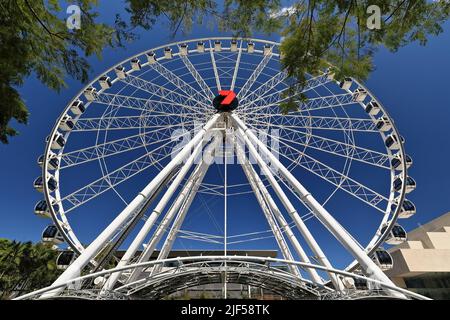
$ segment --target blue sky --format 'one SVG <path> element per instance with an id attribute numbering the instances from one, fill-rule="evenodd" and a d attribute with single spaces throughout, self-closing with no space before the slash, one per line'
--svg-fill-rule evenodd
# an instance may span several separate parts
<path id="1" fill-rule="evenodd" d="M 406 150 L 413 158 L 414 164 L 410 171 L 411 176 L 417 181 L 418 187 L 409 197 L 417 206 L 418 212 L 412 219 L 400 221 L 406 230 L 410 230 L 450 210 L 450 169 L 448 164 L 450 155 L 449 128 L 450 120 L 450 97 L 448 87 L 448 76 L 450 72 L 450 23 L 444 26 L 445 32 L 438 37 L 430 39 L 429 43 L 425 48 L 413 43 L 394 54 L 382 49 L 375 56 L 376 69 L 366 83 L 370 89 L 388 109 L 402 135 L 406 138 Z M 44 139 L 49 133 L 56 119 L 67 103 L 84 85 L 68 79 L 68 88 L 57 93 L 48 89 L 39 83 L 34 77 L 30 77 L 20 91 L 28 105 L 31 115 L 27 126 L 18 126 L 21 135 L 11 139 L 10 145 L 0 145 L 0 176 L 2 180 L 0 191 L 2 207 L 0 209 L 0 237 L 24 241 L 28 240 L 39 241 L 42 230 L 50 222 L 39 218 L 33 214 L 33 206 L 42 197 L 32 188 L 32 182 L 41 173 L 35 159 L 44 151 Z M 158 25 L 155 29 L 148 32 L 141 32 L 140 38 L 123 49 L 105 49 L 102 60 L 90 59 L 93 70 L 92 78 L 110 66 L 132 55 L 150 48 L 172 41 L 164 26 Z M 85 238 L 91 238 L 91 233 L 107 223 L 111 214 L 104 213 L 79 218 L 81 236 L 86 232 Z M 366 234 L 373 232 L 372 225 L 357 217 L 357 213 L 352 211 L 352 215 L 342 216 L 343 225 L 352 223 L 357 233 Z M 189 35 L 177 35 L 176 40 L 201 37 L 220 36 L 218 32 L 202 26 L 196 26 Z M 109 23 L 113 21 L 115 12 L 120 11 L 120 3 L 115 1 L 115 6 L 110 5 L 101 7 L 101 19 Z M 244 218 L 237 209 L 239 203 L 233 202 L 230 206 L 230 217 L 234 214 L 239 216 L 240 222 L 236 227 L 241 226 L 243 231 L 253 223 L 252 218 Z M 255 248 L 273 247 L 272 244 L 261 242 L 248 245 Z M 279 40 L 279 35 L 258 35 L 264 39 Z M 193 206 L 193 216 L 202 212 L 201 206 Z M 329 236 L 324 234 L 320 239 L 324 242 L 332 242 Z M 206 230 L 211 227 L 210 221 L 199 228 Z M 343 263 L 345 259 L 336 254 L 335 259 Z M 264 230 L 268 226 L 258 225 L 256 230 Z M 221 207 L 221 203 L 212 203 L 212 207 Z M 221 224 L 220 213 L 215 219 Z M 338 245 L 330 244 L 329 251 Z M 249 210 L 254 207 L 248 205 Z"/>

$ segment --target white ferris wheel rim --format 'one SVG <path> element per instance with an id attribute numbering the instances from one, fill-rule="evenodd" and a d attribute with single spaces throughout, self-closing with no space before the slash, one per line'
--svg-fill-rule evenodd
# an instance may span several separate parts
<path id="1" fill-rule="evenodd" d="M 399 193 L 393 190 L 392 183 L 397 172 L 394 168 L 390 168 L 391 174 L 391 187 L 388 199 L 389 199 L 383 218 L 378 229 L 369 243 L 364 249 L 369 254 L 373 253 L 384 241 L 395 224 L 401 210 L 401 205 L 405 199 L 406 187 L 404 183 Z M 99 75 L 83 88 L 68 104 L 57 120 L 51 132 L 50 137 L 52 137 L 59 132 L 59 128 L 62 118 L 68 113 L 73 102 L 80 98 L 86 89 L 97 84 L 99 80 L 103 75 L 112 73 L 116 67 L 123 65 L 136 58 L 142 57 L 148 52 L 162 50 L 167 47 L 178 47 L 185 43 L 191 44 L 201 41 L 206 43 L 210 43 L 217 40 L 222 41 L 229 41 L 236 38 L 228 37 L 217 37 L 213 38 L 203 38 L 174 42 L 153 48 L 132 56 L 116 64 Z M 48 205 L 54 223 L 70 246 L 76 253 L 80 253 L 84 248 L 74 232 L 71 231 L 70 224 L 65 214 L 63 206 L 61 204 L 59 212 L 55 212 L 53 205 Z M 392 125 L 392 133 L 398 137 L 400 136 L 394 122 L 380 101 L 361 83 L 354 79 L 354 83 L 367 91 L 373 101 L 377 102 L 381 108 L 382 114 L 388 118 Z M 46 181 L 50 176 L 50 171 L 48 162 L 49 156 L 52 151 L 51 142 L 50 138 L 45 148 L 44 161 L 42 172 L 43 180 Z M 59 187 L 53 192 L 49 190 L 46 183 L 44 183 L 44 195 L 48 204 L 51 204 L 53 199 L 60 201 L 61 197 Z M 278 42 L 269 41 L 260 39 L 245 39 L 237 38 L 238 42 L 250 41 L 254 43 L 267 44 L 276 47 L 280 45 Z M 401 162 L 402 169 L 400 174 L 404 182 L 407 176 L 407 168 L 404 160 Z M 403 160 L 406 156 L 404 145 L 400 143 L 399 152 Z M 395 211 L 391 212 L 391 205 L 394 200 L 398 201 Z M 58 180 L 60 172 L 58 167 L 54 172 L 54 177 Z M 346 269 L 353 269 L 357 266 L 356 262 L 352 262 Z M 386 134 L 380 130 L 380 136 L 383 141 L 387 138 Z M 212 47 L 205 48 L 204 54 L 212 53 Z M 131 76 L 135 70 L 131 69 L 126 71 Z M 65 138 L 69 141 L 70 131 L 65 134 Z M 392 156 L 391 150 L 386 148 L 387 155 Z M 262 50 L 255 50 L 255 54 L 263 54 Z M 381 228 L 386 225 L 388 226 L 381 234 Z M 275 57 L 279 57 L 279 53 L 271 53 Z M 148 62 L 142 65 L 143 69 L 148 66 Z M 112 82 L 119 81 L 116 77 Z M 340 188 L 336 186 L 335 193 Z M 179 55 L 178 51 L 174 56 L 175 57 Z M 369 116 L 374 120 L 375 116 Z M 63 152 L 64 148 L 62 148 L 60 154 Z M 242 47 L 237 50 L 244 50 Z M 103 89 L 97 92 L 102 93 Z"/>

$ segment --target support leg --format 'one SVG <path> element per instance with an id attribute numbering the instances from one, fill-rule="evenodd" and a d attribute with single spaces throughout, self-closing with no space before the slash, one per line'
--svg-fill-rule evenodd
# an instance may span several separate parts
<path id="1" fill-rule="evenodd" d="M 198 144 L 203 138 L 205 134 L 216 122 L 221 115 L 215 114 L 199 132 L 194 137 L 170 162 L 133 200 L 100 234 L 64 272 L 54 283 L 56 285 L 70 280 L 80 275 L 81 271 L 95 256 L 116 232 L 120 228 L 132 217 L 147 199 L 152 196 L 159 186 L 176 166 L 180 164 L 190 153 L 192 148 Z M 63 287 L 43 294 L 43 298 L 49 298 L 54 296 L 65 289 Z"/>
<path id="2" fill-rule="evenodd" d="M 204 143 L 201 143 L 195 147 L 194 152 L 189 157 L 181 169 L 172 183 L 151 213 L 141 229 L 119 262 L 117 267 L 121 267 L 129 263 L 141 245 L 152 228 L 155 222 L 164 209 L 171 198 L 190 169 L 198 155 L 202 149 Z M 116 272 L 111 275 L 103 288 L 102 292 L 112 289 L 123 272 Z"/>
<path id="3" fill-rule="evenodd" d="M 189 180 L 185 185 L 183 189 L 169 210 L 165 218 L 160 225 L 145 249 L 139 258 L 138 262 L 143 262 L 148 260 L 153 252 L 158 242 L 160 241 L 164 231 L 169 226 L 179 209 L 183 205 L 181 210 L 188 211 L 184 207 L 183 203 L 188 194 L 190 194 L 194 189 L 197 190 L 201 182 L 198 183 L 198 176 L 204 176 L 209 166 L 211 159 L 207 158 L 208 159 L 202 159 L 201 163 L 197 165 Z M 214 138 L 214 140 L 207 148 L 204 157 L 211 157 L 220 140 L 219 138 Z M 127 283 L 135 281 L 143 270 L 138 268 L 134 270 L 127 281 Z M 175 224 L 177 223 L 178 217 L 174 223 Z M 168 236 L 169 238 L 170 232 Z"/>
<path id="4" fill-rule="evenodd" d="M 272 217 L 279 211 L 275 203 L 268 193 L 268 192 L 264 185 L 249 162 L 239 145 L 237 148 L 237 154 L 243 169 L 259 203 L 273 233 L 283 255 L 285 260 L 294 260 L 294 259 L 280 230 L 280 229 Z M 297 267 L 289 265 L 291 272 L 300 278 L 302 277 Z M 315 273 L 317 276 L 316 280 L 321 283 L 320 277 Z M 300 251 L 304 254 L 303 250 Z"/>
<path id="5" fill-rule="evenodd" d="M 251 155 L 257 162 L 260 168 L 266 177 L 285 208 L 294 221 L 297 228 L 300 232 L 320 263 L 328 268 L 332 268 L 332 266 L 319 245 L 303 221 L 295 208 L 281 187 L 267 164 L 260 155 L 257 150 L 245 135 L 243 129 L 238 129 L 238 136 L 237 138 L 242 140 L 243 144 L 247 146 Z M 335 274 L 330 273 L 329 276 L 336 290 L 343 290 L 344 288 L 342 283 Z M 308 257 L 305 261 L 306 262 L 310 261 Z"/>
<path id="6" fill-rule="evenodd" d="M 261 151 L 267 156 L 271 163 L 289 183 L 295 192 L 299 195 L 302 200 L 315 214 L 322 223 L 336 238 L 355 258 L 360 264 L 368 277 L 393 285 L 392 282 L 366 253 L 358 245 L 351 237 L 342 225 L 323 207 L 317 201 L 293 175 L 257 138 L 237 115 L 233 113 L 232 117 L 237 127 L 244 131 L 244 135 L 248 137 L 253 144 L 258 146 Z M 404 295 L 390 290 L 390 294 L 404 299 Z"/>

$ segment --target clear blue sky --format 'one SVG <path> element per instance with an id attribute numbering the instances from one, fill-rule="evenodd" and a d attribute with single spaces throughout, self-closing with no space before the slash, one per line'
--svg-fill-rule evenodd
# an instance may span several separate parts
<path id="1" fill-rule="evenodd" d="M 443 34 L 436 38 L 431 38 L 426 48 L 413 44 L 393 54 L 382 49 L 375 56 L 376 69 L 367 81 L 367 85 L 388 109 L 401 133 L 406 139 L 407 152 L 415 161 L 410 173 L 417 182 L 419 188 L 409 197 L 416 205 L 419 211 L 412 219 L 400 221 L 408 231 L 450 210 L 450 171 L 449 167 L 450 147 L 449 137 L 450 119 L 450 100 L 448 78 L 450 70 L 450 24 L 447 23 Z M 44 139 L 49 133 L 56 119 L 67 103 L 83 86 L 79 83 L 68 80 L 68 88 L 57 93 L 48 89 L 39 83 L 34 77 L 30 77 L 20 91 L 28 106 L 31 113 L 28 126 L 19 125 L 20 135 L 11 139 L 10 145 L 0 145 L 0 175 L 2 182 L 0 186 L 1 207 L 0 212 L 0 237 L 13 239 L 39 241 L 42 230 L 50 222 L 39 218 L 33 214 L 33 206 L 42 197 L 32 188 L 32 182 L 41 173 L 35 159 L 44 151 Z M 92 76 L 95 76 L 110 66 L 127 57 L 152 47 L 172 41 L 164 27 L 158 25 L 153 31 L 141 32 L 141 38 L 128 45 L 126 49 L 106 50 L 101 61 L 94 58 L 90 59 L 93 69 Z M 93 214 L 89 217 L 80 217 L 80 226 L 85 222 L 85 227 L 80 228 L 81 238 L 86 231 L 85 237 L 91 238 L 93 230 L 105 224 L 112 215 Z M 219 36 L 217 32 L 206 27 L 196 26 L 190 35 L 178 35 L 175 39 L 186 39 L 200 37 Z M 119 2 L 108 2 L 108 6 L 101 7 L 101 19 L 107 22 L 113 22 L 114 13 L 121 11 Z M 373 231 L 368 224 L 352 215 L 348 215 L 342 223 L 356 223 L 360 233 L 369 233 Z M 279 35 L 260 35 L 261 38 L 279 40 Z M 243 218 L 243 224 L 250 224 L 251 220 Z M 264 243 L 250 245 L 264 248 Z M 330 240 L 328 236 L 323 236 L 322 241 Z M 230 206 L 231 211 L 236 204 Z"/>

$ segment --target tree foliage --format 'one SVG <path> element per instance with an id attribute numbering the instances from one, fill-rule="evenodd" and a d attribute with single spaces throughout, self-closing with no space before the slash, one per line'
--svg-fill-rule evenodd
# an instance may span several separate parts
<path id="1" fill-rule="evenodd" d="M 0 141 L 7 144 L 8 136 L 15 136 L 18 132 L 9 124 L 11 119 L 15 119 L 18 123 L 26 123 L 28 118 L 28 111 L 25 104 L 17 90 L 31 74 L 35 75 L 42 83 L 50 88 L 58 91 L 65 86 L 64 78 L 67 75 L 83 82 L 88 80 L 89 65 L 85 57 L 96 55 L 100 57 L 104 47 L 117 45 L 117 33 L 114 28 L 100 23 L 95 22 L 97 15 L 93 10 L 96 0 L 79 0 L 74 2 L 82 9 L 81 22 L 82 28 L 69 30 L 66 25 L 66 7 L 62 8 L 56 0 L 8 0 L 0 2 L 0 74 L 0 137 Z"/>
<path id="2" fill-rule="evenodd" d="M 311 0 L 299 2 L 290 8 L 288 14 L 284 15 L 286 24 L 282 31 L 284 38 L 281 49 L 285 56 L 282 62 L 289 76 L 294 77 L 303 85 L 306 73 L 313 74 L 330 66 L 338 79 L 348 76 L 361 80 L 365 79 L 374 68 L 373 59 L 373 54 L 382 46 L 394 52 L 403 46 L 416 41 L 425 46 L 429 35 L 439 35 L 443 30 L 441 25 L 448 19 L 450 10 L 450 3 L 446 1 L 407 0 L 367 1 L 348 0 L 344 1 Z M 370 16 L 367 10 L 372 5 L 377 5 L 381 10 L 381 24 L 379 29 L 370 29 L 367 23 Z M 281 106 L 285 111 L 296 108 L 295 97 L 291 95 L 289 100 Z"/>
<path id="3" fill-rule="evenodd" d="M 121 46 L 123 41 L 135 39 L 136 35 L 133 31 L 138 28 L 149 30 L 159 21 L 165 22 L 173 37 L 179 32 L 189 33 L 194 23 L 218 27 L 222 30 L 232 32 L 235 36 L 248 37 L 254 32 L 278 33 L 283 36 L 281 48 L 283 55 L 282 63 L 289 76 L 296 80 L 300 86 L 304 84 L 306 73 L 313 74 L 331 66 L 338 79 L 348 75 L 363 81 L 374 68 L 373 55 L 381 45 L 394 52 L 409 43 L 416 42 L 425 45 L 430 35 L 437 35 L 443 31 L 442 24 L 449 18 L 450 2 L 446 0 L 437 1 L 419 0 L 297 0 L 291 7 L 283 8 L 280 0 L 135 0 L 124 0 L 127 19 L 117 13 L 115 26 L 108 26 L 96 22 L 97 14 L 94 10 L 96 0 L 79 0 L 75 2 L 82 8 L 82 29 L 72 31 L 67 29 L 62 9 L 56 0 L 6 0 L 0 2 L 0 94 L 0 141 L 5 142 L 18 132 L 9 124 L 12 118 L 21 123 L 27 123 L 28 110 L 17 89 L 30 74 L 35 74 L 41 82 L 53 89 L 58 90 L 65 85 L 63 78 L 67 75 L 82 81 L 87 81 L 89 66 L 85 57 L 92 55 L 100 56 L 103 49 L 108 46 Z M 381 10 L 381 28 L 372 30 L 366 24 L 371 15 L 366 10 L 372 5 L 377 5 Z M 291 90 L 281 107 L 286 111 L 297 106 L 295 91 Z"/>
<path id="4" fill-rule="evenodd" d="M 27 242 L 23 243 L 0 238 L 0 299 L 9 299 L 21 294 L 33 291 L 49 285 L 54 281 L 61 272 L 56 267 L 56 259 L 59 252 L 52 249 L 50 245 L 40 243 L 34 244 Z"/>

